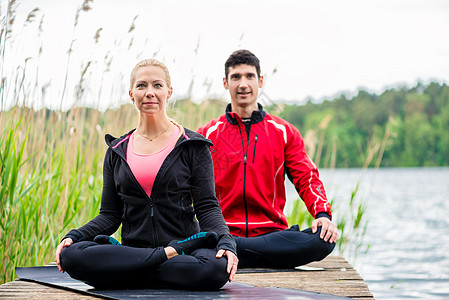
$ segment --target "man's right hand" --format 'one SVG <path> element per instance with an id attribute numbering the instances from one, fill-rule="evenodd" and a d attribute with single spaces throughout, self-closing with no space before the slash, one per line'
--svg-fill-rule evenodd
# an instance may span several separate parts
<path id="1" fill-rule="evenodd" d="M 314 220 L 313 219 L 311 228 L 313 233 L 317 232 L 317 227 L 322 227 L 320 237 L 322 239 L 326 242 L 333 243 L 335 243 L 339 237 L 339 234 L 337 226 L 331 222 L 328 218 L 324 217 L 320 217 L 320 218 Z"/>
<path id="2" fill-rule="evenodd" d="M 73 240 L 70 238 L 65 238 L 57 247 L 55 255 L 55 261 L 59 270 L 59 271 L 64 272 L 64 271 L 60 265 L 60 254 L 64 247 L 67 247 L 73 244 Z"/>

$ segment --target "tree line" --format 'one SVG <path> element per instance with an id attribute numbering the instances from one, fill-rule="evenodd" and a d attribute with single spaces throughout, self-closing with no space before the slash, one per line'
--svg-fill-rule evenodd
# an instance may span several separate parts
<path id="1" fill-rule="evenodd" d="M 412 88 L 403 87 L 386 90 L 380 94 L 370 93 L 364 90 L 359 90 L 357 95 L 351 98 L 341 95 L 334 99 L 316 103 L 309 100 L 305 105 L 286 105 L 274 104 L 267 107 L 268 111 L 275 112 L 298 128 L 305 139 L 306 147 L 320 167 L 328 168 L 335 167 L 339 168 L 352 167 L 406 167 L 449 166 L 449 87 L 445 84 L 432 82 L 428 84 L 418 83 Z"/>

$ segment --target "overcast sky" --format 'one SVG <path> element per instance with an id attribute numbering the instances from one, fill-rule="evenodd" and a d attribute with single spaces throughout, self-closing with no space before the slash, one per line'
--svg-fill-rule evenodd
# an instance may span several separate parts
<path id="1" fill-rule="evenodd" d="M 259 57 L 265 78 L 264 95 L 275 101 L 286 100 L 304 103 L 308 97 L 318 100 L 330 98 L 342 92 L 355 93 L 360 87 L 375 92 L 405 84 L 411 86 L 419 80 L 426 82 L 432 81 L 449 82 L 449 0 L 378 0 L 374 1 L 352 0 L 337 1 L 331 0 L 302 1 L 296 0 L 231 0 L 223 1 L 201 0 L 128 0 L 93 0 L 90 11 L 81 11 L 76 29 L 74 25 L 75 14 L 82 1 L 66 0 L 19 1 L 11 39 L 7 44 L 3 77 L 24 64 L 25 57 L 33 57 L 27 63 L 28 70 L 39 69 L 37 82 L 40 87 L 48 86 L 45 104 L 51 106 L 61 98 L 66 70 L 67 52 L 73 39 L 73 51 L 69 63 L 67 92 L 71 96 L 85 66 L 91 61 L 84 83 L 86 103 L 96 98 L 102 98 L 95 105 L 106 107 L 127 101 L 128 78 L 131 68 L 141 59 L 155 57 L 166 63 L 171 73 L 175 96 L 179 98 L 189 94 L 197 101 L 209 97 L 229 98 L 222 87 L 223 64 L 232 51 L 243 48 L 249 49 Z M 35 7 L 39 8 L 33 22 L 24 25 L 26 17 Z M 1 0 L 1 17 L 5 17 L 7 1 Z M 104 62 L 112 59 L 108 73 Z M 93 39 L 100 27 L 98 42 Z M 34 75 L 30 73 L 26 76 L 31 80 Z M 132 23 L 135 28 L 129 32 Z M 41 22 L 42 33 L 38 29 Z M 38 55 L 42 44 L 42 54 Z"/>

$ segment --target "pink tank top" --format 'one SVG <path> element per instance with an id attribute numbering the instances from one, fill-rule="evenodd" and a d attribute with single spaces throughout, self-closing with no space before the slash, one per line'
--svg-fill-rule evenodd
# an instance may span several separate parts
<path id="1" fill-rule="evenodd" d="M 180 130 L 177 126 L 175 126 L 172 133 L 170 140 L 164 148 L 157 152 L 152 154 L 140 154 L 135 152 L 133 146 L 134 136 L 134 132 L 131 134 L 127 149 L 127 162 L 129 165 L 131 170 L 139 183 L 143 188 L 149 197 L 150 197 L 155 178 L 163 162 L 170 152 L 173 150 L 176 143 L 176 139 L 179 134 Z"/>

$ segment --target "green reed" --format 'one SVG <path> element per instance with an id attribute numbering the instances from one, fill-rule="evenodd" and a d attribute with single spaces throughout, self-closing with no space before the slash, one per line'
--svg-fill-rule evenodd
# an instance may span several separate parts
<path id="1" fill-rule="evenodd" d="M 55 122 L 58 118 L 41 119 L 38 114 L 28 114 L 23 111 L 2 112 L 2 129 L 0 142 L 1 174 L 0 204 L 1 208 L 0 223 L 0 250 L 1 256 L 0 283 L 14 279 L 14 266 L 24 266 L 43 265 L 53 261 L 55 247 L 66 232 L 71 228 L 78 227 L 98 212 L 102 178 L 101 172 L 103 155 L 105 147 L 86 147 L 93 145 L 91 136 L 74 136 L 66 126 L 67 122 Z M 20 117 L 19 121 L 15 123 L 16 117 Z M 41 129 L 38 124 L 45 124 Z"/>

